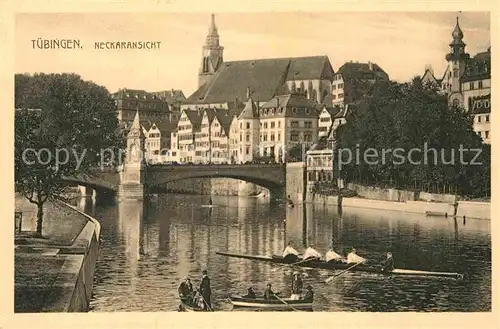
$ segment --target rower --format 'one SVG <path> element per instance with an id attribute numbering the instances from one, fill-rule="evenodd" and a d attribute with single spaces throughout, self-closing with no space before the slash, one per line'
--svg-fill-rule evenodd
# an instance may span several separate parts
<path id="1" fill-rule="evenodd" d="M 345 263 L 346 261 L 344 257 L 338 254 L 334 251 L 333 252 L 333 247 L 332 247 L 326 252 L 325 257 L 326 262 L 331 263 Z"/>
<path id="2" fill-rule="evenodd" d="M 283 253 L 283 261 L 286 263 L 293 263 L 297 261 L 298 257 L 298 253 L 292 246 L 292 242 L 289 242 Z"/>
<path id="3" fill-rule="evenodd" d="M 314 294 L 313 289 L 311 285 L 308 285 L 306 288 L 306 292 L 303 298 L 303 300 L 308 300 L 313 301 L 314 297 Z"/>
<path id="4" fill-rule="evenodd" d="M 393 271 L 394 269 L 394 260 L 393 256 L 391 252 L 388 252 L 387 254 L 387 258 L 381 263 L 382 269 L 380 270 L 384 273 L 389 273 Z"/>
<path id="5" fill-rule="evenodd" d="M 312 244 L 309 244 L 309 246 L 304 253 L 303 257 L 303 261 L 304 260 L 311 258 L 321 258 L 321 254 L 317 251 L 314 249 Z"/>
<path id="6" fill-rule="evenodd" d="M 184 282 L 182 282 L 178 288 L 179 295 L 181 299 L 184 299 L 192 296 L 193 294 L 193 287 L 189 277 L 187 277 Z"/>
<path id="7" fill-rule="evenodd" d="M 356 249 L 352 247 L 352 251 L 348 254 L 347 258 L 347 262 L 348 264 L 357 263 L 365 263 L 367 260 L 364 258 L 356 254 Z"/>
<path id="8" fill-rule="evenodd" d="M 256 295 L 252 287 L 249 287 L 247 290 L 247 294 L 241 297 L 255 299 L 256 297 Z"/>
<path id="9" fill-rule="evenodd" d="M 302 295 L 303 283 L 301 276 L 300 278 L 300 273 L 297 271 L 296 270 L 293 274 L 292 283 L 292 293 L 290 299 L 295 300 L 296 300 L 300 299 L 301 293 Z"/>
<path id="10" fill-rule="evenodd" d="M 271 287 L 272 287 L 271 283 L 268 283 L 267 286 L 267 288 L 264 293 L 264 299 L 268 300 L 272 299 L 276 299 L 275 293 L 272 291 Z"/>

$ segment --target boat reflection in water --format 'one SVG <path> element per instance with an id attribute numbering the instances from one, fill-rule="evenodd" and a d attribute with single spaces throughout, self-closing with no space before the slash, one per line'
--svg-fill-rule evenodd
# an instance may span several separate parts
<path id="1" fill-rule="evenodd" d="M 202 270 L 207 269 L 211 280 L 213 308 L 217 310 L 232 310 L 228 298 L 231 294 L 246 290 L 251 284 L 258 296 L 262 296 L 268 282 L 287 297 L 291 292 L 291 271 L 287 266 L 277 267 L 266 263 L 220 256 L 214 252 L 228 250 L 243 254 L 268 256 L 281 253 L 286 243 L 291 240 L 300 253 L 308 243 L 313 243 L 316 250 L 325 253 L 332 244 L 337 253 L 345 253 L 354 246 L 360 255 L 368 259 L 378 261 L 383 259 L 388 250 L 395 256 L 395 267 L 407 269 L 424 269 L 429 271 L 467 273 L 467 280 L 432 279 L 381 275 L 359 272 L 348 272 L 326 284 L 325 280 L 333 272 L 317 269 L 302 271 L 304 286 L 311 285 L 315 293 L 313 305 L 314 311 L 491 311 L 491 244 L 490 221 L 468 220 L 466 225 L 455 225 L 453 219 L 429 218 L 415 214 L 376 211 L 368 209 L 344 208 L 340 215 L 337 208 L 309 205 L 290 208 L 283 205 L 272 205 L 258 198 L 248 198 L 213 196 L 213 203 L 219 207 L 203 208 L 207 196 L 159 195 L 153 203 L 141 206 L 140 202 L 128 201 L 111 204 L 84 205 L 100 222 L 103 241 L 97 266 L 91 305 L 92 311 L 177 311 L 179 304 L 177 289 L 180 282 L 189 276 L 195 288 L 200 284 Z"/>

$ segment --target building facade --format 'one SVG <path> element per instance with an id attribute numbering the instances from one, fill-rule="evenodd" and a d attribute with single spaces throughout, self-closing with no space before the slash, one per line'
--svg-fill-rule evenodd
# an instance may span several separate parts
<path id="1" fill-rule="evenodd" d="M 333 77 L 331 92 L 332 105 L 337 105 L 342 107 L 347 104 L 361 100 L 370 91 L 374 84 L 381 81 L 389 81 L 389 76 L 380 66 L 371 62 L 365 63 L 351 62 L 346 63 L 340 67 Z"/>
<path id="2" fill-rule="evenodd" d="M 450 106 L 461 106 L 474 117 L 474 129 L 478 135 L 482 137 L 485 143 L 490 143 L 491 135 L 490 125 L 491 103 L 491 48 L 479 53 L 472 57 L 465 50 L 466 45 L 463 40 L 464 36 L 457 17 L 456 25 L 452 33 L 452 41 L 449 45 L 451 51 L 445 56 L 448 64 L 441 80 L 441 91 L 447 95 Z"/>

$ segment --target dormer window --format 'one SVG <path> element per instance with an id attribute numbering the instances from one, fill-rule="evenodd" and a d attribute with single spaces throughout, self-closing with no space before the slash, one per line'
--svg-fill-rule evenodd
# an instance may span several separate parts
<path id="1" fill-rule="evenodd" d="M 308 115 L 310 114 L 310 109 L 308 108 L 305 109 L 305 114 Z"/>
<path id="2" fill-rule="evenodd" d="M 292 108 L 292 112 L 293 114 L 297 114 L 297 108 Z"/>

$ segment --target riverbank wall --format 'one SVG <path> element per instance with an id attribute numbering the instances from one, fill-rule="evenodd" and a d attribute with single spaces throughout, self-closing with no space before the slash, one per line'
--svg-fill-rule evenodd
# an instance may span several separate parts
<path id="1" fill-rule="evenodd" d="M 377 200 L 358 197 L 350 197 L 328 196 L 315 193 L 309 190 L 307 194 L 306 202 L 325 206 L 352 207 L 391 211 L 397 211 L 411 213 L 427 214 L 428 216 L 447 217 L 457 216 L 462 218 L 491 219 L 490 203 L 485 202 L 459 201 L 453 204 L 441 202 L 421 201 L 399 201 Z"/>
<path id="2" fill-rule="evenodd" d="M 26 204 L 25 200 L 16 198 L 16 211 L 23 211 L 23 230 L 15 235 L 15 313 L 61 312 L 88 312 L 93 285 L 95 269 L 99 253 L 100 235 L 101 227 L 97 220 L 68 204 L 62 203 L 46 205 L 43 228 L 43 238 L 36 238 L 30 229 L 34 227 L 35 218 L 30 204 Z"/>

